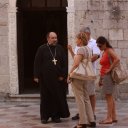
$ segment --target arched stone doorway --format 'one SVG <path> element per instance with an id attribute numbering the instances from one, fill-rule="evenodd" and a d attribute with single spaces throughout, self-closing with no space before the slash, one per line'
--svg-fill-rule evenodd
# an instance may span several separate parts
<path id="1" fill-rule="evenodd" d="M 19 92 L 20 94 L 29 93 L 38 93 L 39 91 L 39 86 L 36 86 L 34 82 L 33 81 L 33 64 L 36 51 L 38 47 L 44 43 L 46 43 L 46 37 L 47 32 L 52 31 L 53 31 L 57 32 L 59 39 L 59 43 L 66 49 L 67 41 L 67 15 L 66 11 L 67 1 L 65 0 L 43 0 L 45 1 L 39 0 L 18 0 L 16 5 L 17 7 L 17 44 L 18 62 L 18 66 L 19 86 Z M 64 51 L 67 52 L 66 50 Z"/>
<path id="2" fill-rule="evenodd" d="M 9 86 L 10 90 L 10 94 L 13 95 L 19 94 L 19 85 L 18 68 L 18 63 L 17 59 L 18 61 L 17 46 L 17 17 L 16 19 L 17 8 L 16 6 L 17 0 L 9 0 L 8 11 L 8 30 L 9 30 L 8 34 L 9 50 L 9 57 L 10 73 L 10 82 Z M 67 29 L 68 35 L 68 42 L 74 42 L 75 32 L 75 8 L 74 6 L 75 0 L 67 0 L 68 4 L 67 11 L 68 15 L 67 13 L 67 25 L 68 31 Z M 70 90 L 69 88 L 69 94 L 72 95 L 72 92 L 70 87 L 69 85 Z M 70 66 L 71 65 L 70 56 L 69 59 L 68 65 Z"/>

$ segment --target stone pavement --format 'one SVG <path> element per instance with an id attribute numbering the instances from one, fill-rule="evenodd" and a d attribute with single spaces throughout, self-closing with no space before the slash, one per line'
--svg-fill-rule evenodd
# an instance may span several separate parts
<path id="1" fill-rule="evenodd" d="M 73 100 L 69 100 L 68 103 L 70 108 L 71 116 L 70 118 L 64 119 L 62 119 L 62 122 L 58 124 L 54 123 L 52 123 L 49 119 L 49 123 L 44 125 L 40 123 L 39 108 L 39 102 L 0 102 L 0 128 L 73 128 L 77 123 L 77 121 L 72 121 L 71 118 L 72 116 L 76 114 L 77 110 L 75 102 Z M 128 101 L 117 101 L 117 105 L 118 119 L 118 123 L 113 124 L 105 125 L 98 124 L 98 121 L 103 119 L 105 117 L 106 111 L 106 105 L 105 101 L 97 101 L 96 109 L 97 123 L 97 128 L 128 128 Z"/>

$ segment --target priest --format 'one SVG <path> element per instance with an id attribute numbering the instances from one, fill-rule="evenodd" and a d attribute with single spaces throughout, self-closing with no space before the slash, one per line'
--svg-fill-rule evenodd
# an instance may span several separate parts
<path id="1" fill-rule="evenodd" d="M 47 43 L 39 47 L 36 54 L 34 64 L 34 81 L 40 84 L 40 108 L 41 122 L 43 123 L 47 123 L 49 118 L 51 117 L 52 121 L 56 123 L 60 123 L 61 121 L 60 117 L 61 118 L 66 118 L 70 116 L 69 110 L 66 98 L 66 94 L 67 88 L 65 82 L 66 82 L 67 72 L 67 62 L 65 52 L 63 48 L 58 44 L 57 43 L 57 34 L 54 32 L 49 32 L 47 35 Z"/>

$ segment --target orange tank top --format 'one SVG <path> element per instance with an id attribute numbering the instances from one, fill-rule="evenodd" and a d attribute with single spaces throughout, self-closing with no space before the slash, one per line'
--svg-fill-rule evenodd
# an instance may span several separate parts
<path id="1" fill-rule="evenodd" d="M 104 76 L 106 72 L 106 70 L 108 70 L 109 69 L 111 64 L 110 65 L 110 61 L 109 56 L 107 51 L 104 51 L 104 52 L 100 61 L 101 68 L 100 72 L 101 76 Z"/>

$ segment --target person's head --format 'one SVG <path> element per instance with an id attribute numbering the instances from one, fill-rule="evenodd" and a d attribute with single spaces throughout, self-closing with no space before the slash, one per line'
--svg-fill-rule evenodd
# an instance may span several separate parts
<path id="1" fill-rule="evenodd" d="M 85 33 L 81 32 L 82 33 L 78 33 L 76 36 L 76 42 L 77 46 L 86 46 L 88 42 L 87 37 L 87 35 Z"/>
<path id="2" fill-rule="evenodd" d="M 112 47 L 109 42 L 105 37 L 101 36 L 97 38 L 99 39 L 96 40 L 97 46 L 98 46 L 100 50 L 105 50 L 107 48 L 112 48 Z"/>
<path id="3" fill-rule="evenodd" d="M 90 40 L 91 32 L 90 28 L 88 27 L 82 27 L 80 30 L 80 32 L 82 32 L 86 33 L 88 40 Z"/>
<path id="4" fill-rule="evenodd" d="M 49 44 L 56 45 L 57 41 L 58 41 L 57 38 L 57 34 L 54 32 L 49 32 L 47 35 L 47 40 Z"/>

